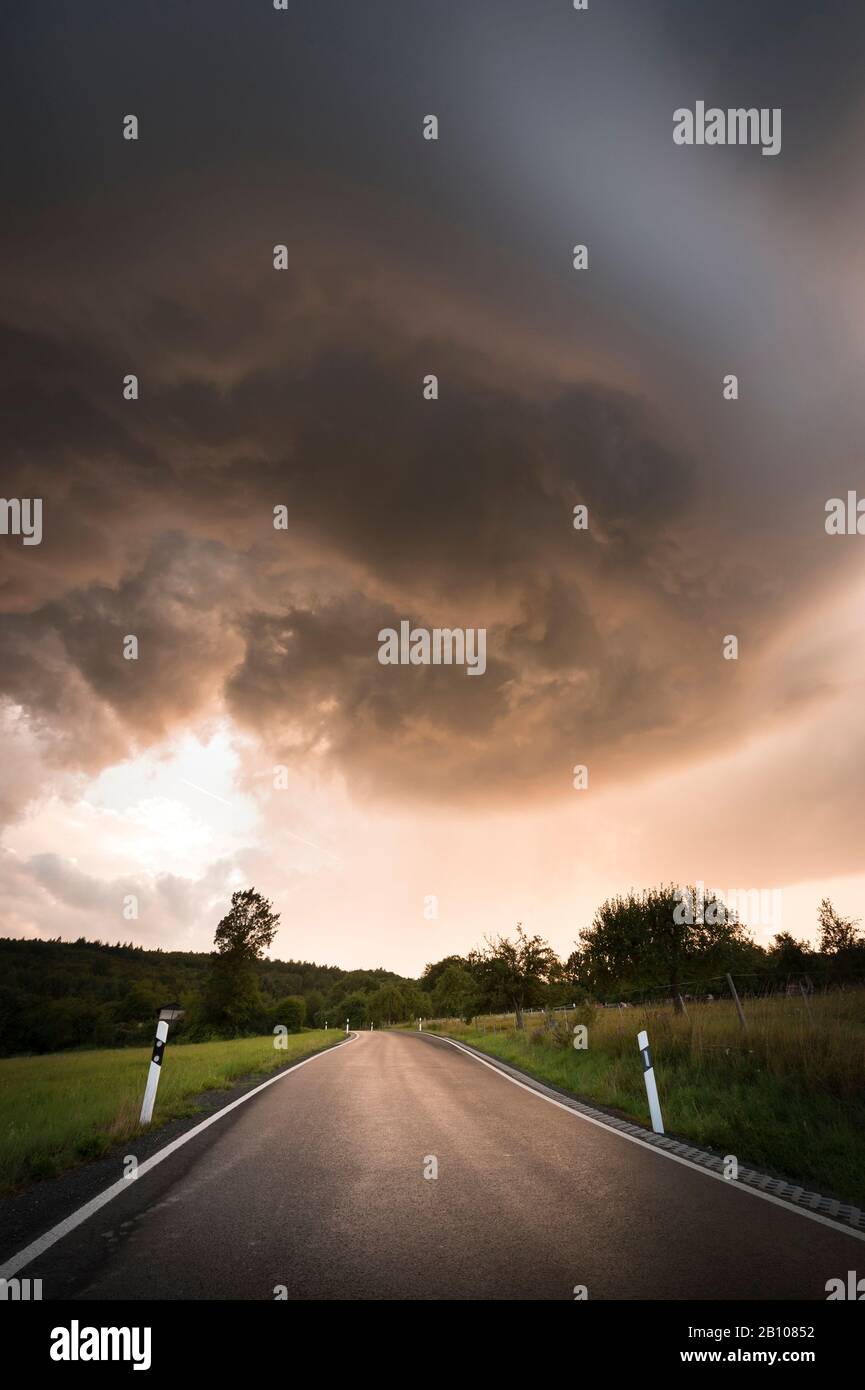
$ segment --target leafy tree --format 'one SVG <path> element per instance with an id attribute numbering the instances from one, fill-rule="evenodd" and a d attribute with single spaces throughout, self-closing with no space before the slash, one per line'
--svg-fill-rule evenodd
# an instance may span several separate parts
<path id="1" fill-rule="evenodd" d="M 407 1005 L 401 990 L 391 983 L 382 985 L 369 997 L 367 1005 L 367 1013 L 368 1019 L 379 1025 L 403 1021 L 408 1015 Z"/>
<path id="2" fill-rule="evenodd" d="M 134 983 L 125 998 L 123 1013 L 126 1020 L 140 1022 L 153 1021 L 155 1025 L 159 1010 L 165 1002 L 157 985 L 149 980 L 139 980 Z"/>
<path id="3" fill-rule="evenodd" d="M 324 1006 L 324 997 L 321 991 L 313 988 L 305 993 L 306 1014 L 306 1018 L 310 1020 L 315 1020 L 319 1012 Z"/>
<path id="4" fill-rule="evenodd" d="M 280 921 L 280 914 L 273 912 L 271 903 L 253 889 L 237 890 L 232 896 L 230 910 L 217 926 L 213 943 L 221 955 L 250 960 L 260 959 L 271 945 Z"/>
<path id="5" fill-rule="evenodd" d="M 821 930 L 820 949 L 822 953 L 833 956 L 851 950 L 861 944 L 861 935 L 858 930 L 858 919 L 843 918 L 839 915 L 828 898 L 823 898 L 818 911 L 818 920 Z"/>
<path id="6" fill-rule="evenodd" d="M 269 1013 L 269 1021 L 271 1030 L 277 1026 L 285 1026 L 290 1033 L 298 1033 L 302 1030 L 306 1017 L 306 1000 L 301 996 L 286 996 L 271 1007 Z"/>
<path id="7" fill-rule="evenodd" d="M 566 997 L 562 1002 L 585 1002 L 591 995 L 591 969 L 584 950 L 578 947 L 568 957 L 561 967 L 559 978 Z"/>
<path id="8" fill-rule="evenodd" d="M 487 942 L 486 950 L 469 957 L 473 975 L 478 982 L 482 996 L 489 1007 L 506 1007 L 514 1011 L 516 1027 L 520 1029 L 524 1026 L 523 1015 L 525 1009 L 544 1001 L 545 987 L 558 961 L 551 947 L 539 936 L 527 937 L 520 922 L 517 926 L 516 942 L 504 935 Z"/>
<path id="9" fill-rule="evenodd" d="M 794 937 L 788 932 L 778 932 L 773 939 L 769 952 L 771 964 L 780 975 L 789 975 L 803 972 L 808 964 L 810 955 L 807 944 Z"/>
<path id="10" fill-rule="evenodd" d="M 328 1015 L 331 1026 L 343 1027 L 347 1017 L 350 1021 L 350 1026 L 355 1028 L 363 1026 L 368 1020 L 368 996 L 359 992 L 355 992 L 340 999 Z"/>
<path id="11" fill-rule="evenodd" d="M 451 963 L 440 975 L 432 993 L 432 1006 L 435 1016 L 469 1019 L 473 1016 L 478 995 L 478 987 L 472 975 L 463 967 Z"/>
<path id="12" fill-rule="evenodd" d="M 255 962 L 260 959 L 271 944 L 278 928 L 279 914 L 273 912 L 271 903 L 253 889 L 237 890 L 232 896 L 230 910 L 217 926 L 214 943 L 217 948 L 211 959 L 211 970 L 205 987 L 204 1015 L 207 1022 L 237 1030 L 251 1027 L 262 1015 L 263 1003 L 255 970 Z"/>
<path id="13" fill-rule="evenodd" d="M 204 989 L 202 1005 L 202 1017 L 205 1025 L 236 1032 L 251 1029 L 257 1022 L 263 1022 L 264 1004 L 256 976 L 249 961 L 225 955 L 214 954 Z"/>
<path id="14" fill-rule="evenodd" d="M 620 987 L 624 981 L 639 981 L 648 986 L 661 984 L 670 991 L 678 1009 L 683 980 L 689 974 L 719 970 L 730 964 L 738 949 L 749 943 L 744 929 L 719 898 L 710 893 L 701 901 L 695 888 L 682 889 L 669 885 L 610 898 L 597 910 L 591 927 L 581 933 L 582 964 L 595 984 L 604 987 Z"/>
<path id="15" fill-rule="evenodd" d="M 382 975 L 391 979 L 396 979 L 395 975 L 390 977 L 387 972 L 376 973 L 365 971 L 357 970 L 341 974 L 331 990 L 331 999 L 336 1001 L 349 995 L 358 994 L 369 995 L 383 983 Z"/>
<path id="16" fill-rule="evenodd" d="M 454 967 L 465 970 L 469 968 L 467 959 L 457 955 L 450 955 L 437 962 L 426 965 L 418 983 L 425 992 L 433 992 L 441 976 L 447 969 Z"/>

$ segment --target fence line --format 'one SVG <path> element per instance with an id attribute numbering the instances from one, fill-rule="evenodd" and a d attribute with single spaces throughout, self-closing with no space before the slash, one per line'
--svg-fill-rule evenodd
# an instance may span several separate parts
<path id="1" fill-rule="evenodd" d="M 806 972 L 792 972 L 781 982 L 767 981 L 764 989 L 759 992 L 739 991 L 738 1009 L 741 1017 L 742 1005 L 770 999 L 789 1000 L 810 1010 L 810 999 L 843 993 L 849 989 L 859 989 L 865 986 L 865 981 L 853 980 L 817 987 Z M 591 1007 L 605 1009 L 644 1009 L 675 1007 L 675 997 L 668 992 L 646 995 L 643 991 L 631 990 L 621 994 L 642 994 L 638 1000 L 588 1001 Z M 512 1009 L 474 1015 L 470 1021 L 484 1031 L 499 1031 L 495 1024 L 508 1020 L 508 1026 L 516 1026 L 516 1014 Z M 586 1006 L 573 1003 L 522 1009 L 523 1018 L 566 1016 Z M 696 1005 L 721 1003 L 737 1005 L 737 1000 L 726 987 L 721 993 L 692 994 L 688 991 L 681 997 L 685 1003 Z M 466 1021 L 462 1016 L 423 1017 L 424 1026 L 453 1023 L 464 1025 Z M 704 985 L 723 981 L 726 986 L 727 976 L 721 975 L 702 980 L 683 982 L 683 989 L 689 984 Z M 737 972 L 736 981 L 759 978 L 757 972 Z M 409 1026 L 417 1027 L 417 1016 Z"/>

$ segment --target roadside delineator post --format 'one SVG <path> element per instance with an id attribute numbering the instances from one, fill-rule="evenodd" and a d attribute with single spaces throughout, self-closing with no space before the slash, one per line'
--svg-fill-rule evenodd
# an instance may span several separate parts
<path id="1" fill-rule="evenodd" d="M 655 1076 L 649 1048 L 647 1031 L 643 1030 L 638 1033 L 638 1046 L 643 1063 L 644 1077 L 653 1129 L 655 1133 L 663 1134 L 664 1130 Z"/>
<path id="2" fill-rule="evenodd" d="M 160 1010 L 156 1033 L 139 1121 L 141 1125 L 148 1125 L 151 1121 L 161 1070 L 165 1045 L 168 1035 L 169 1023 L 179 1020 L 185 1012 L 177 1003 L 164 1007 Z"/>
<path id="3" fill-rule="evenodd" d="M 349 1020 L 348 1017 L 346 1020 L 345 1031 L 347 1035 L 349 1031 Z"/>

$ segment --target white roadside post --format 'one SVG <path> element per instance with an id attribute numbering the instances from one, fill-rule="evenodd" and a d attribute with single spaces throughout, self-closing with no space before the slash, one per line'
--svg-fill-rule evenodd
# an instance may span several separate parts
<path id="1" fill-rule="evenodd" d="M 647 1031 L 643 1030 L 638 1033 L 638 1046 L 643 1062 L 644 1077 L 653 1129 L 655 1133 L 663 1134 L 664 1130 L 655 1076 L 650 1054 Z"/>
<path id="2" fill-rule="evenodd" d="M 153 1050 L 139 1121 L 141 1125 L 148 1125 L 151 1121 L 161 1070 L 165 1044 L 167 1040 L 169 1024 L 181 1018 L 185 1011 L 175 1004 L 166 1006 L 160 1010 Z"/>
<path id="3" fill-rule="evenodd" d="M 346 1020 L 345 1031 L 347 1035 L 349 1031 L 349 1020 L 348 1017 Z"/>

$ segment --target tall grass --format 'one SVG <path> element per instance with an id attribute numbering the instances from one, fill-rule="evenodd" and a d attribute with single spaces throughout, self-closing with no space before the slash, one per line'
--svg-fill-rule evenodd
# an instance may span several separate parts
<path id="1" fill-rule="evenodd" d="M 54 1176 L 77 1163 L 99 1156 L 139 1133 L 138 1119 L 151 1053 L 150 1047 L 70 1052 L 0 1060 L 0 1194 L 5 1195 L 35 1179 Z M 195 1111 L 194 1097 L 202 1092 L 228 1088 L 241 1077 L 266 1074 L 301 1056 L 317 1052 L 338 1042 L 343 1034 L 335 1030 L 313 1030 L 285 1037 L 286 1048 L 276 1050 L 272 1035 L 167 1048 L 153 1118 L 153 1126 Z"/>
<path id="2" fill-rule="evenodd" d="M 856 989 L 796 999 L 784 997 L 745 1000 L 747 1030 L 742 1030 L 732 1001 L 689 1004 L 687 1015 L 676 1014 L 670 1006 L 570 1011 L 558 1014 L 554 1031 L 541 1016 L 528 1015 L 522 1033 L 514 1029 L 513 1016 L 477 1019 L 469 1026 L 452 1019 L 423 1026 L 463 1039 L 542 1078 L 648 1125 L 649 1115 L 636 1040 L 638 1030 L 647 1029 L 667 1131 L 736 1156 L 741 1164 L 768 1168 L 804 1184 L 810 1184 L 863 1206 L 865 1200 L 865 990 Z M 570 1031 L 576 1021 L 587 1024 L 588 1048 L 575 1051 Z"/>

